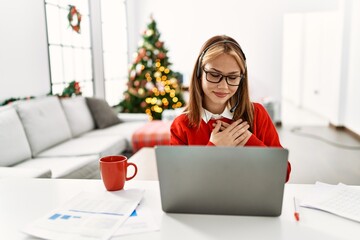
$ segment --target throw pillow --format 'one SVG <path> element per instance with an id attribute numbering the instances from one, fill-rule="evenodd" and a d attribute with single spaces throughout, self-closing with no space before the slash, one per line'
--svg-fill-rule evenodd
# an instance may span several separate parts
<path id="1" fill-rule="evenodd" d="M 74 137 L 80 136 L 82 134 L 90 131 L 95 128 L 95 123 L 89 108 L 84 97 L 80 96 L 76 96 L 78 97 L 61 98 L 61 103 L 71 129 L 72 135 Z"/>
<path id="2" fill-rule="evenodd" d="M 86 101 L 91 113 L 93 117 L 97 128 L 102 129 L 122 122 L 118 117 L 116 114 L 105 100 L 96 98 L 86 98 Z"/>

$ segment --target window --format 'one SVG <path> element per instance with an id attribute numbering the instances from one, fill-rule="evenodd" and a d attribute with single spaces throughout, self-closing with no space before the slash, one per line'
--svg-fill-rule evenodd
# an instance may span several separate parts
<path id="1" fill-rule="evenodd" d="M 88 0 L 45 0 L 46 15 L 48 39 L 50 63 L 51 81 L 52 94 L 61 94 L 63 89 L 72 81 L 78 81 L 80 84 L 81 90 L 84 96 L 93 96 L 93 80 L 91 42 L 90 37 L 90 25 L 89 4 Z M 81 14 L 81 32 L 80 34 L 76 32 L 69 26 L 69 22 L 67 17 L 69 12 L 69 5 L 74 5 Z"/>
<path id="2" fill-rule="evenodd" d="M 107 102 L 111 105 L 117 105 L 123 97 L 123 92 L 127 89 L 128 70 L 127 33 L 126 8 L 126 0 L 107 0 L 105 1 L 101 1 L 102 32 L 103 42 L 104 75 L 105 81 L 105 94 Z"/>

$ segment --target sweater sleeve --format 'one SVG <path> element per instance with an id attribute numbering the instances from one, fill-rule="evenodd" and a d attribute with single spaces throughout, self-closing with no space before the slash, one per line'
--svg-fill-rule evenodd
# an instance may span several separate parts
<path id="1" fill-rule="evenodd" d="M 261 146 L 278 147 L 282 147 L 280 143 L 278 135 L 275 127 L 269 115 L 265 109 L 261 104 L 255 103 L 254 102 L 255 113 L 254 111 L 253 134 L 245 145 L 248 146 Z"/>
<path id="2" fill-rule="evenodd" d="M 269 115 L 265 109 L 261 104 L 254 103 L 255 112 L 254 117 L 254 125 L 253 134 L 245 145 L 248 146 L 259 146 L 278 147 L 282 148 L 277 131 Z M 290 175 L 291 169 L 291 165 L 288 161 L 286 180 L 288 182 Z"/>
<path id="3" fill-rule="evenodd" d="M 170 145 L 188 145 L 186 134 L 183 130 L 185 128 L 182 126 L 186 124 L 185 121 L 184 115 L 183 114 L 175 118 L 170 128 Z"/>

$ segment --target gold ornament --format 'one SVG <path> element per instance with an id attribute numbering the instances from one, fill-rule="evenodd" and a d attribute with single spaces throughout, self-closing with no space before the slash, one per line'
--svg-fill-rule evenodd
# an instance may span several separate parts
<path id="1" fill-rule="evenodd" d="M 155 79 L 156 78 L 160 78 L 162 75 L 160 71 L 156 71 L 154 74 Z"/>
<path id="2" fill-rule="evenodd" d="M 145 92 L 143 88 L 140 88 L 138 91 L 139 96 L 140 95 L 143 95 Z"/>

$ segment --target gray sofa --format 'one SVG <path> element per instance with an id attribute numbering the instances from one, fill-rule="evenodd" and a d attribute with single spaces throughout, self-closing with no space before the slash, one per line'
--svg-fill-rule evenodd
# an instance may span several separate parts
<path id="1" fill-rule="evenodd" d="M 60 99 L 54 96 L 46 97 L 17 102 L 8 106 L 0 107 L 0 177 L 40 177 L 63 178 L 100 178 L 98 160 L 101 156 L 118 154 L 131 151 L 131 137 L 133 132 L 145 124 L 147 120 L 146 115 L 141 114 L 129 116 L 121 115 L 113 126 L 98 128 L 98 117 L 107 118 L 100 112 L 96 118 L 85 97 L 79 97 Z"/>

